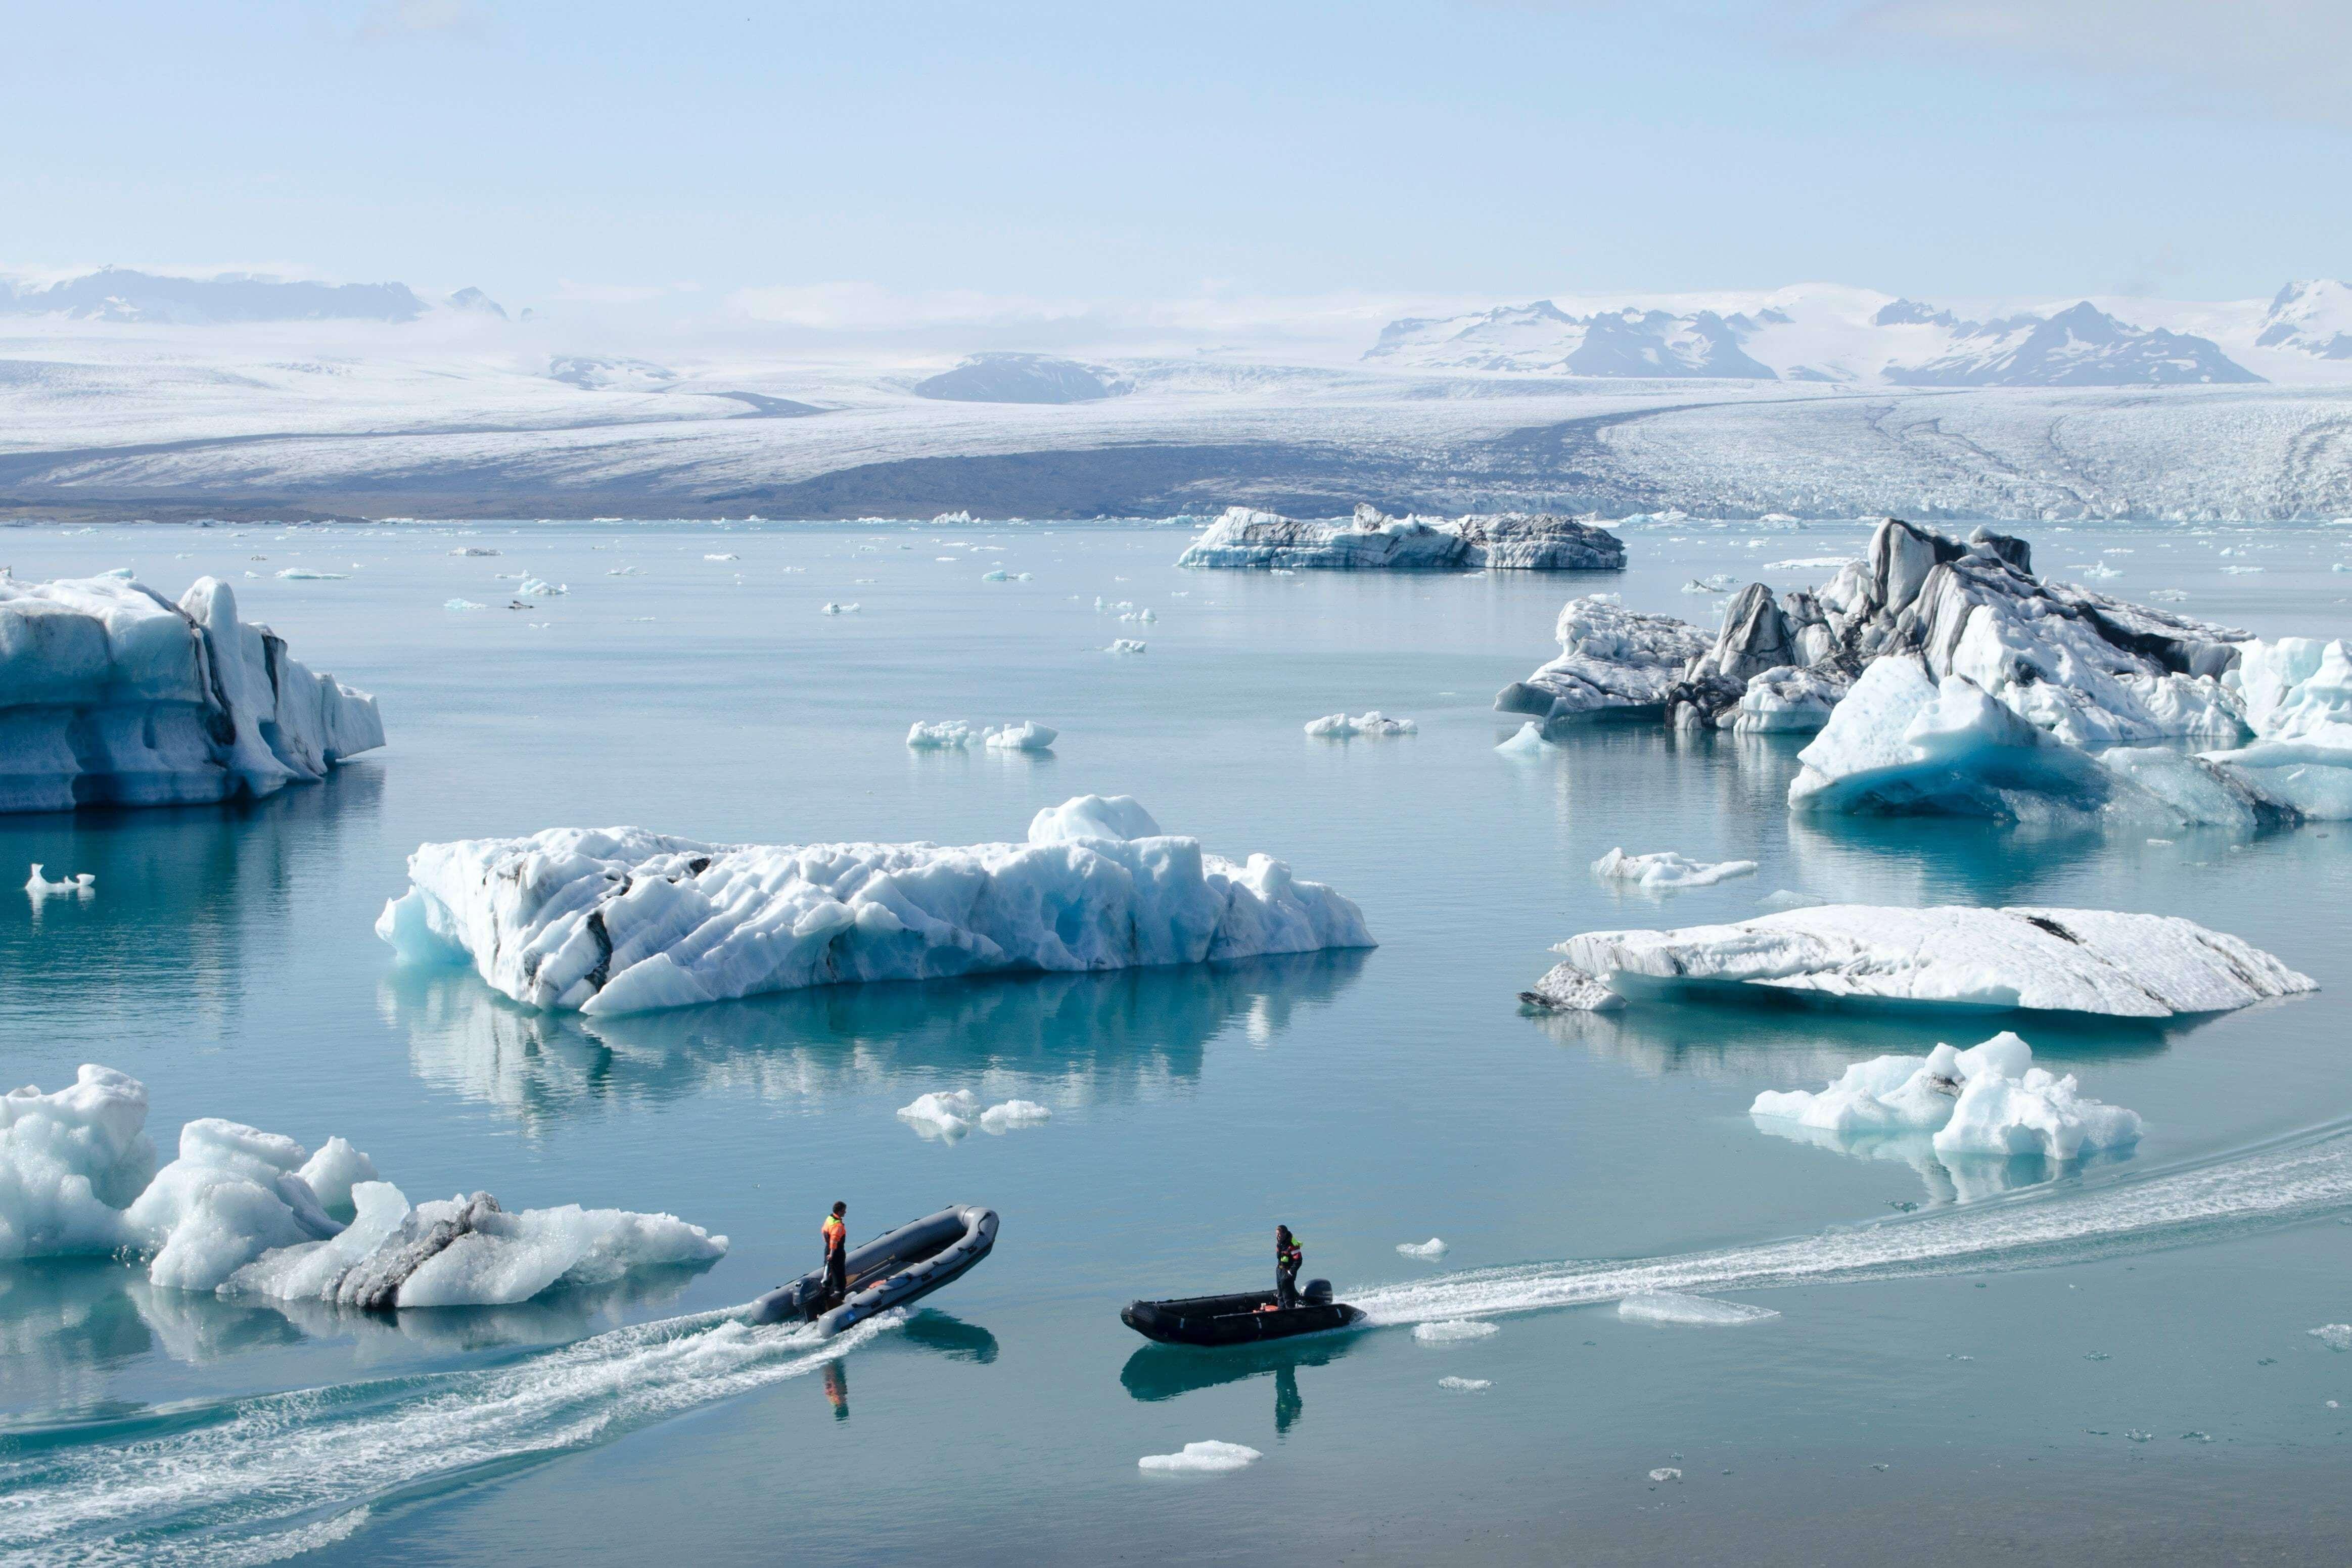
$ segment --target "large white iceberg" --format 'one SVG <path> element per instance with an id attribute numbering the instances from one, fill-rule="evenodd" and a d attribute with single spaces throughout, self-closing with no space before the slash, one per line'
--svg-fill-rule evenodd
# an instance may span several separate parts
<path id="1" fill-rule="evenodd" d="M 1496 696 L 1496 710 L 1531 715 L 1540 723 L 1607 712 L 1633 715 L 1662 710 L 1686 667 L 1710 647 L 1706 634 L 1674 617 L 1624 610 L 1619 595 L 1606 594 L 1572 598 L 1563 608 L 1555 629 L 1562 654 Z"/>
<path id="2" fill-rule="evenodd" d="M 1936 1155 L 1946 1158 L 2033 1154 L 2065 1163 L 2090 1152 L 2126 1146 L 2139 1140 L 2143 1123 L 2136 1112 L 2084 1097 L 2074 1075 L 2056 1076 L 2033 1065 L 2031 1047 L 2014 1033 L 2005 1032 L 1964 1051 L 1941 1043 L 1927 1057 L 1889 1055 L 1855 1064 L 1821 1091 L 1767 1091 L 1755 1098 L 1750 1114 L 1771 1131 L 1782 1123 L 1855 1141 L 1909 1134 L 1927 1137 Z"/>
<path id="3" fill-rule="evenodd" d="M 339 760 L 384 743 L 374 700 L 303 667 L 267 626 L 240 621 L 232 590 L 215 578 L 200 578 L 177 603 L 122 575 L 26 584 L 0 577 L 0 812 L 51 811 L 89 805 L 135 805 L 209 802 L 273 793 L 291 782 L 319 780 Z"/>
<path id="4" fill-rule="evenodd" d="M 1228 508 L 1179 558 L 1179 566 L 1241 568 L 1622 570 L 1625 546 L 1614 535 L 1591 522 L 1549 514 L 1467 515 L 1451 520 L 1390 516 L 1361 503 L 1349 520 L 1303 521 L 1239 506 Z"/>
<path id="5" fill-rule="evenodd" d="M 423 845 L 409 859 L 410 891 L 389 901 L 375 929 L 406 963 L 470 963 L 492 987 L 527 1005 L 605 1014 L 637 1012 L 844 982 L 945 977 L 1018 971 L 1094 971 L 1374 945 L 1356 904 L 1264 854 L 1238 864 L 1204 853 L 1196 838 L 1165 834 L 1131 796 L 1081 796 L 1039 813 L 1024 843 L 945 847 L 926 843 L 717 846 L 633 828 L 546 830 L 528 837 Z"/>
<path id="6" fill-rule="evenodd" d="M 1786 910 L 1739 922 L 1675 930 L 1591 932 L 1559 944 L 1564 960 L 1522 996 L 1533 1005 L 1590 1010 L 1614 997 L 1635 998 L 1680 991 L 1797 996 L 1819 1000 L 1992 1009 L 2045 1010 L 2154 1019 L 2235 1009 L 2263 999 L 2316 990 L 2315 982 L 2241 940 L 2177 917 L 2068 909 L 1832 905 Z"/>
<path id="7" fill-rule="evenodd" d="M 195 1119 L 183 1127 L 177 1158 L 160 1169 L 144 1127 L 149 1097 L 138 1079 L 101 1066 L 83 1065 L 74 1085 L 47 1095 L 30 1086 L 0 1098 L 0 1258 L 120 1254 L 143 1258 L 156 1287 L 331 1301 L 366 1309 L 516 1303 L 559 1285 L 605 1284 L 635 1268 L 709 1262 L 725 1253 L 728 1241 L 669 1215 L 564 1207 L 509 1213 L 486 1193 L 413 1207 L 348 1141 L 332 1137 L 314 1155 L 292 1139 L 221 1119 Z"/>

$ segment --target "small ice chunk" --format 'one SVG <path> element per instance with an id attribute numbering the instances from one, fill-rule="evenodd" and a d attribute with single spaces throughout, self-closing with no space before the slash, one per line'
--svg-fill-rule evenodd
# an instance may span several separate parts
<path id="1" fill-rule="evenodd" d="M 1033 818 L 1026 836 L 1029 845 L 1043 845 L 1100 839 L 1122 841 L 1162 837 L 1162 830 L 1149 812 L 1133 795 L 1099 795 L 1075 796 L 1058 805 L 1041 809 Z"/>
<path id="2" fill-rule="evenodd" d="M 731 563 L 740 560 L 739 554 L 732 552 L 705 553 L 703 559 L 708 562 L 718 563 Z"/>
<path id="3" fill-rule="evenodd" d="M 449 552 L 450 555 L 464 557 L 495 557 L 499 555 L 500 552 L 494 548 L 465 547 L 460 546 Z"/>
<path id="4" fill-rule="evenodd" d="M 1024 721 L 1020 723 L 989 727 L 985 731 L 984 743 L 990 749 L 1009 751 L 1039 752 L 1050 750 L 1058 737 L 1058 731 L 1032 721 Z"/>
<path id="5" fill-rule="evenodd" d="M 2326 1324 L 2307 1331 L 2310 1335 L 2317 1339 L 2329 1349 L 2336 1351 L 2352 1351 L 2352 1324 Z"/>
<path id="6" fill-rule="evenodd" d="M 516 591 L 519 595 L 525 597 L 546 597 L 568 595 L 568 584 L 553 584 L 533 576 L 525 576 Z"/>
<path id="7" fill-rule="evenodd" d="M 1443 1257 L 1448 1249 L 1447 1245 L 1440 1238 L 1433 1237 L 1425 1243 L 1397 1244 L 1396 1249 L 1399 1254 L 1411 1258 L 1434 1259 Z"/>
<path id="8" fill-rule="evenodd" d="M 1448 1375 L 1438 1380 L 1438 1385 L 1443 1388 L 1458 1391 L 1482 1391 L 1492 1387 L 1491 1380 L 1468 1378 L 1454 1375 Z"/>
<path id="9" fill-rule="evenodd" d="M 1683 1471 L 1678 1468 L 1664 1467 L 1651 1469 L 1648 1473 L 1652 1482 L 1679 1482 L 1683 1478 Z"/>
<path id="10" fill-rule="evenodd" d="M 1449 1320 L 1419 1323 L 1414 1330 L 1414 1337 L 1418 1342 L 1433 1344 L 1466 1342 L 1492 1337 L 1499 1331 L 1498 1326 L 1489 1322 L 1466 1320 Z"/>
<path id="11" fill-rule="evenodd" d="M 485 609 L 487 605 L 460 597 L 446 600 L 444 609 L 451 611 L 477 611 Z"/>
<path id="12" fill-rule="evenodd" d="M 1748 859 L 1713 863 L 1695 861 L 1671 850 L 1630 857 L 1620 847 L 1614 848 L 1591 864 L 1592 873 L 1602 879 L 1630 882 L 1644 889 L 1659 889 L 1707 886 L 1730 878 L 1754 873 L 1759 863 Z"/>
<path id="13" fill-rule="evenodd" d="M 1360 736 L 1381 738 L 1414 734 L 1418 724 L 1412 720 L 1390 718 L 1376 710 L 1372 710 L 1353 718 L 1344 712 L 1328 715 L 1307 722 L 1304 727 L 1306 734 L 1315 737 L 1347 739 Z"/>
<path id="14" fill-rule="evenodd" d="M 981 581 L 991 583 L 1002 583 L 1009 580 L 1009 574 L 1003 568 L 998 567 L 982 574 Z"/>
<path id="15" fill-rule="evenodd" d="M 1654 1323 L 1702 1326 L 1737 1326 L 1780 1317 L 1778 1310 L 1675 1292 L 1652 1292 L 1632 1296 L 1620 1302 L 1617 1315 L 1627 1321 Z"/>
<path id="16" fill-rule="evenodd" d="M 828 602 L 823 607 L 821 613 L 829 616 L 835 616 L 858 613 L 862 606 L 856 603 Z"/>
<path id="17" fill-rule="evenodd" d="M 1001 1134 L 1009 1131 L 1039 1125 L 1052 1119 L 1052 1110 L 1043 1104 L 1033 1100 L 1015 1099 L 990 1107 L 980 1115 L 979 1123 L 982 1130 L 992 1134 Z"/>
<path id="18" fill-rule="evenodd" d="M 285 580 L 347 580 L 349 574 L 317 571 L 306 568 L 289 567 L 276 574 L 278 578 Z"/>
<path id="19" fill-rule="evenodd" d="M 1713 595 L 1731 592 L 1739 586 L 1738 577 L 1729 574 L 1717 574 L 1687 581 L 1681 589 L 1685 594 L 1702 595 Z"/>
<path id="20" fill-rule="evenodd" d="M 37 904 L 47 897 L 75 894 L 86 897 L 94 892 L 95 876 L 91 873 L 75 874 L 55 882 L 46 880 L 44 863 L 31 863 L 29 876 L 24 889 Z"/>
<path id="21" fill-rule="evenodd" d="M 1145 1471 L 1210 1474 L 1226 1473 L 1244 1468 L 1263 1457 L 1260 1451 L 1241 1445 L 1214 1440 L 1189 1442 L 1179 1453 L 1144 1456 L 1137 1463 Z"/>
<path id="22" fill-rule="evenodd" d="M 1842 1136 L 1929 1133 L 1937 1156 L 2040 1154 L 2053 1160 L 2074 1160 L 2085 1152 L 2137 1142 L 2143 1127 L 2137 1113 L 2084 1097 L 2073 1074 L 2058 1077 L 2033 1066 L 2031 1047 L 2017 1035 L 2006 1031 L 1964 1052 L 1941 1043 L 1927 1057 L 1885 1056 L 1856 1064 L 1822 1091 L 1761 1092 L 1751 1104 L 1751 1114 L 1768 1132 L 1776 1120 Z"/>
<path id="23" fill-rule="evenodd" d="M 969 1089 L 927 1092 L 896 1112 L 925 1138 L 952 1142 L 971 1131 L 982 1110 L 979 1098 Z"/>
<path id="24" fill-rule="evenodd" d="M 907 747 L 917 749 L 959 749 L 968 747 L 975 736 L 971 725 L 961 721 L 950 721 L 935 723 L 913 722 L 906 738 Z"/>
<path id="25" fill-rule="evenodd" d="M 1536 721 L 1530 720 L 1524 722 L 1513 735 L 1495 747 L 1496 751 L 1507 755 L 1531 757 L 1541 755 L 1547 749 L 1541 731 L 1541 727 Z"/>
<path id="26" fill-rule="evenodd" d="M 1806 892 L 1784 889 L 1775 890 L 1759 900 L 1759 907 L 1770 910 L 1782 910 L 1826 906 L 1830 900 Z"/>
<path id="27" fill-rule="evenodd" d="M 1114 654 L 1141 654 L 1146 651 L 1147 644 L 1143 641 L 1126 638 L 1118 638 L 1106 647 L 1104 651 Z"/>

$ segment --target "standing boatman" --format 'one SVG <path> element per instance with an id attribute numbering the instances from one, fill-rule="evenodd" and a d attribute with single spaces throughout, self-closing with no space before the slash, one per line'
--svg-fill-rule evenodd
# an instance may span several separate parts
<path id="1" fill-rule="evenodd" d="M 846 1295 L 845 1202 L 836 1201 L 820 1229 L 824 1249 L 824 1291 L 828 1300 L 837 1302 Z"/>
<path id="2" fill-rule="evenodd" d="M 1297 1283 L 1298 1272 L 1303 1263 L 1303 1249 L 1286 1226 L 1278 1224 L 1276 1230 L 1275 1246 L 1276 1270 L 1276 1308 L 1286 1311 L 1297 1305 Z"/>

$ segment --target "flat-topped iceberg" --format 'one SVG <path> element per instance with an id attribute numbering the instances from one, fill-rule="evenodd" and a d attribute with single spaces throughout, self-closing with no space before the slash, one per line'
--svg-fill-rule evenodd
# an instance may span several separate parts
<path id="1" fill-rule="evenodd" d="M 1304 727 L 1304 732 L 1311 737 L 1344 740 L 1361 737 L 1390 738 L 1417 733 L 1417 722 L 1409 719 L 1391 718 L 1376 710 L 1352 717 L 1345 712 L 1327 715 L 1309 721 Z"/>
<path id="2" fill-rule="evenodd" d="M 1522 998 L 1537 1005 L 1589 1010 L 1622 999 L 1685 992 L 1947 1008 L 2046 1010 L 2152 1019 L 2231 1010 L 2264 999 L 2316 990 L 2316 983 L 2241 940 L 2177 917 L 2086 910 L 1947 906 L 1918 909 L 1846 904 L 1795 909 L 1738 922 L 1667 931 L 1642 930 L 1585 933 L 1559 945 L 1563 960 Z"/>
<path id="3" fill-rule="evenodd" d="M 1725 879 L 1755 873 L 1759 863 L 1751 860 L 1734 860 L 1712 863 L 1695 860 L 1671 850 L 1632 856 L 1617 847 L 1591 863 L 1592 874 L 1604 880 L 1626 882 L 1648 889 L 1709 886 Z"/>
<path id="4" fill-rule="evenodd" d="M 177 1158 L 161 1168 L 145 1128 L 147 1089 L 129 1074 L 85 1064 L 73 1085 L 47 1095 L 30 1086 L 0 1097 L 0 1258 L 120 1255 L 142 1258 L 157 1287 L 332 1302 L 360 1310 L 515 1303 L 559 1286 L 605 1284 L 638 1268 L 709 1263 L 724 1254 L 728 1241 L 669 1215 L 565 1206 L 509 1213 L 486 1193 L 412 1206 L 348 1141 L 332 1137 L 314 1154 L 290 1138 L 217 1118 L 194 1119 L 182 1129 Z"/>
<path id="5" fill-rule="evenodd" d="M 215 577 L 199 579 L 176 604 L 128 576 L 103 575 L 30 584 L 0 577 L 0 812 L 65 810 L 89 805 L 139 805 L 217 802 L 239 795 L 267 796 L 290 783 L 320 780 L 338 761 L 384 743 L 374 699 L 304 668 L 267 626 L 240 621 L 233 591 Z"/>
<path id="6" fill-rule="evenodd" d="M 1370 505 L 1360 504 L 1349 520 L 1303 521 L 1239 506 L 1227 509 L 1179 558 L 1179 566 L 1234 568 L 1622 570 L 1625 546 L 1616 536 L 1589 521 L 1549 514 L 1473 514 L 1453 519 L 1386 516 Z"/>
<path id="7" fill-rule="evenodd" d="M 423 845 L 409 859 L 410 891 L 389 901 L 375 929 L 406 963 L 469 963 L 492 987 L 526 1005 L 602 1014 L 637 1012 L 844 982 L 934 978 L 1021 971 L 1096 971 L 1375 945 L 1356 905 L 1324 885 L 1294 878 L 1286 863 L 1257 854 L 1241 865 L 1203 852 L 1197 839 L 1165 834 L 1132 797 L 1086 795 L 1037 813 L 1025 842 L 944 847 L 929 843 L 718 846 L 630 827 L 548 830 L 524 837 Z"/>
<path id="8" fill-rule="evenodd" d="M 1756 1097 L 1750 1113 L 1766 1131 L 1782 1132 L 1784 1125 L 1856 1142 L 1898 1136 L 1925 1137 L 1938 1157 L 2037 1155 L 2069 1163 L 2092 1151 L 2122 1147 L 2137 1142 L 2143 1123 L 2136 1112 L 2082 1096 L 2074 1075 L 2057 1076 L 2033 1065 L 2031 1047 L 2014 1033 L 2005 1032 L 1964 1051 L 1940 1043 L 1926 1057 L 1891 1055 L 1855 1064 L 1821 1091 L 1768 1091 Z"/>

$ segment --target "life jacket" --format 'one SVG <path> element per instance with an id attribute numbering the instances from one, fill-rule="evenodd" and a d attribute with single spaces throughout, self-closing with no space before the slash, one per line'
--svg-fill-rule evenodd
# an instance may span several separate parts
<path id="1" fill-rule="evenodd" d="M 1303 1260 L 1303 1250 L 1294 1235 L 1289 1244 L 1277 1244 L 1276 1252 L 1278 1267 L 1293 1270 L 1297 1269 Z"/>
<path id="2" fill-rule="evenodd" d="M 821 1233 L 828 1254 L 845 1241 L 845 1225 L 841 1217 L 828 1215 L 822 1226 Z"/>

